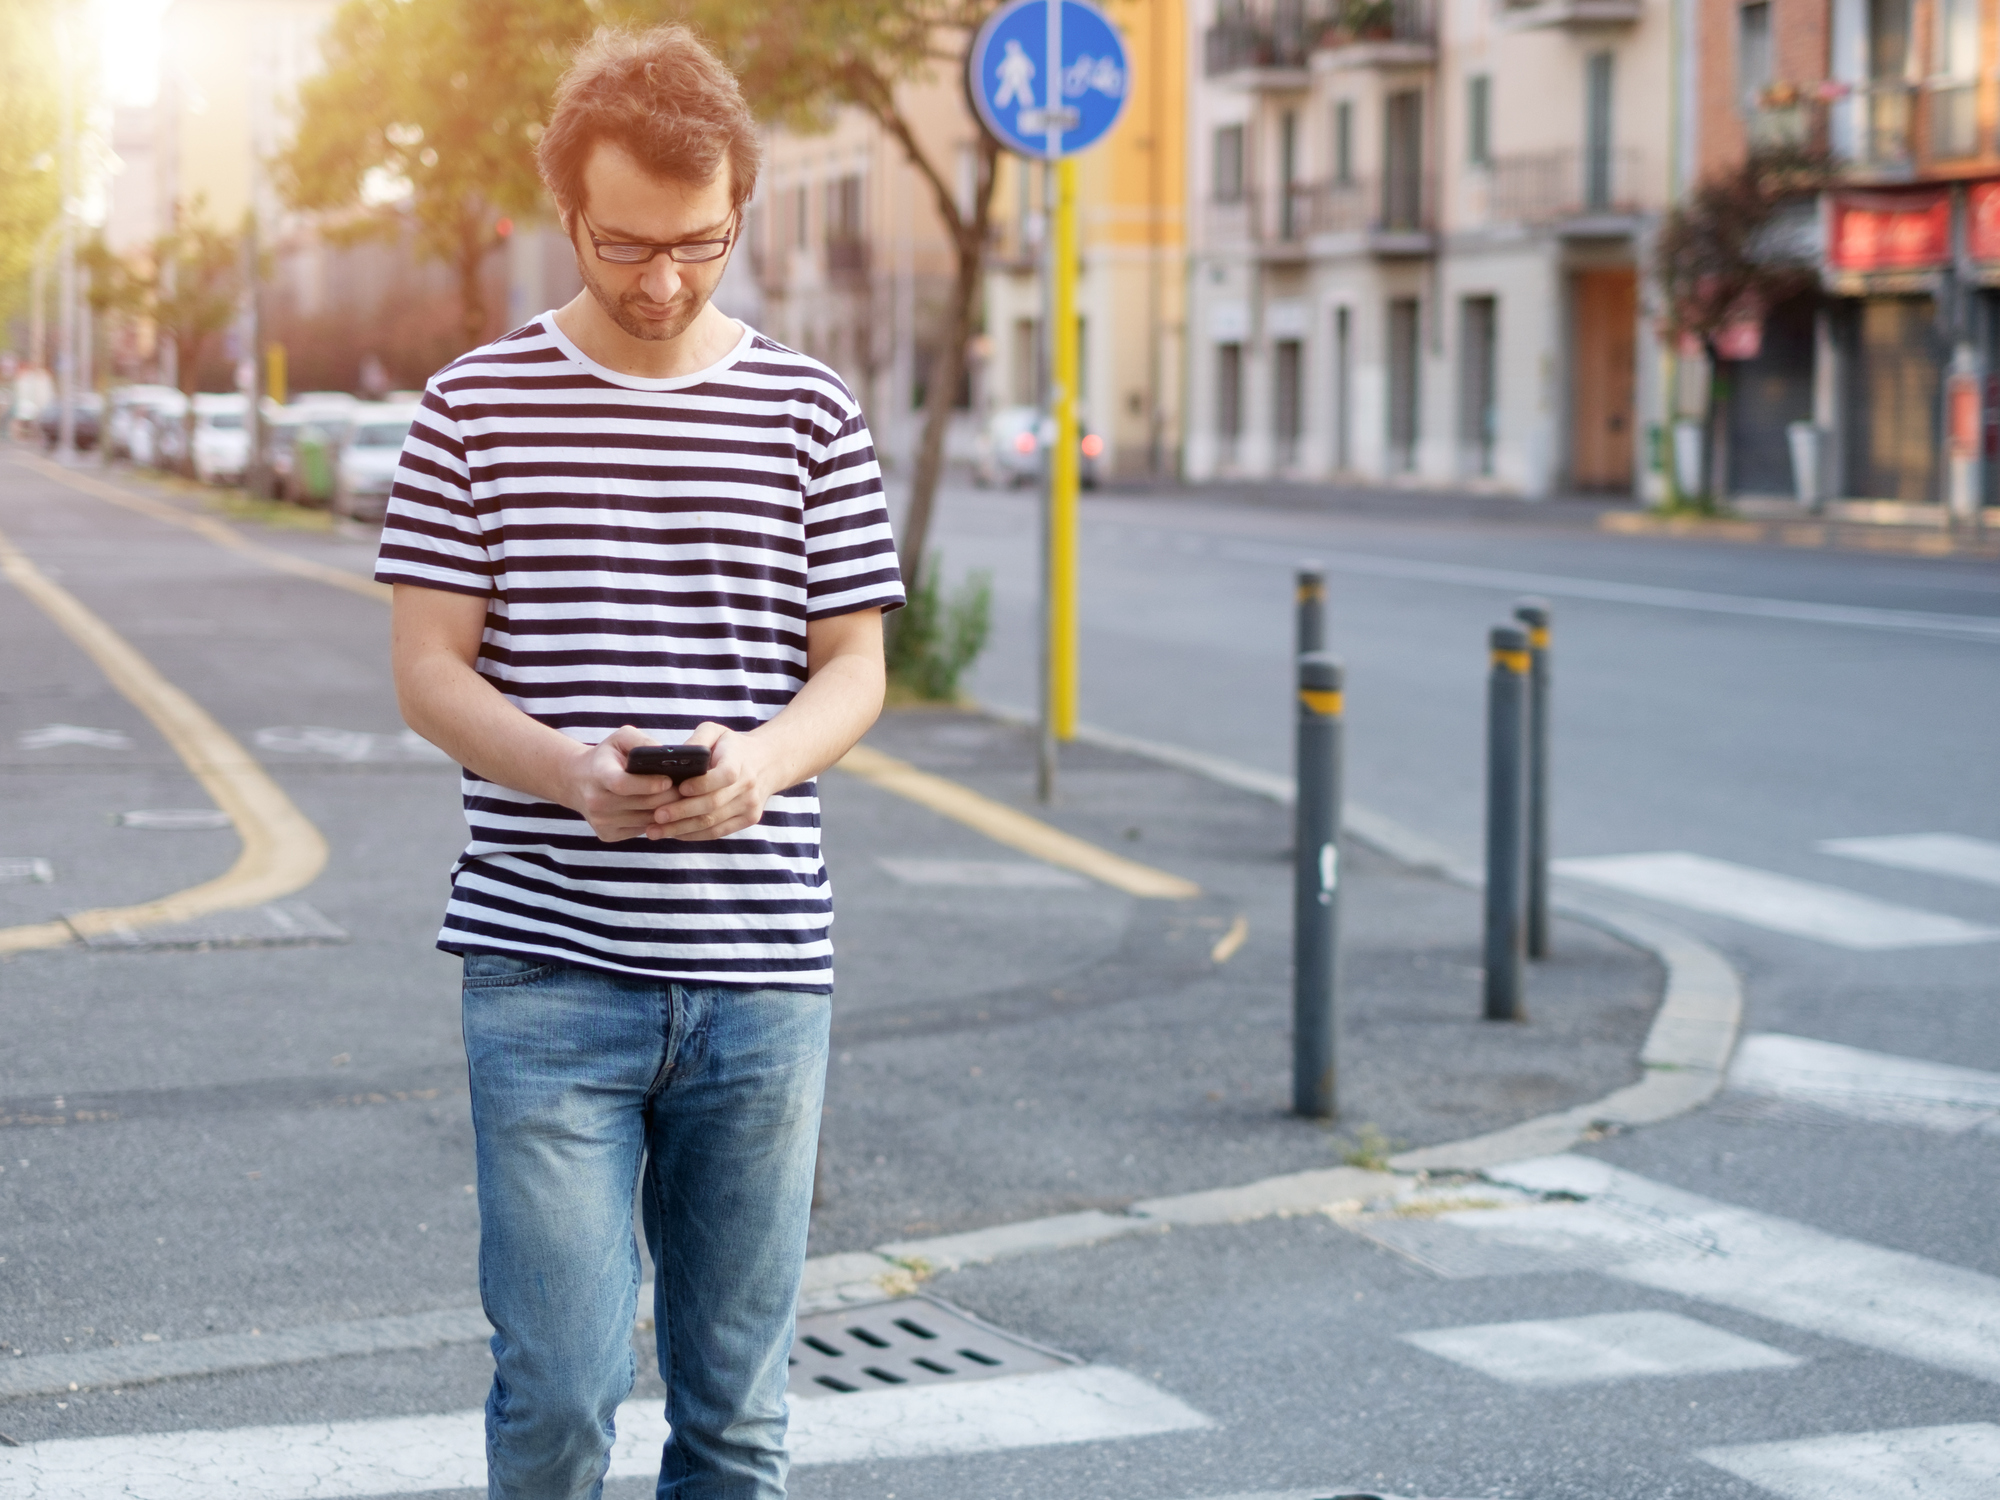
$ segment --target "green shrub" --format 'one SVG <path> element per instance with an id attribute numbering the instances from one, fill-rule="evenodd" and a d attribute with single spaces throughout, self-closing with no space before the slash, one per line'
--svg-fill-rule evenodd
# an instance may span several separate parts
<path id="1" fill-rule="evenodd" d="M 941 594 L 942 558 L 933 554 L 903 609 L 890 615 L 886 653 L 892 697 L 925 701 L 956 701 L 960 677 L 982 651 L 990 632 L 991 578 L 987 572 L 971 573 L 946 601 Z"/>

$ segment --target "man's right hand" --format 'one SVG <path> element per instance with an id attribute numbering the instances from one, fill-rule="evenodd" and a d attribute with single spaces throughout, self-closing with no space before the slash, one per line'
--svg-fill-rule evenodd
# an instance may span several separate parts
<path id="1" fill-rule="evenodd" d="M 594 747 L 580 745 L 570 779 L 572 791 L 565 803 L 584 817 L 598 837 L 605 842 L 619 842 L 641 836 L 654 826 L 657 809 L 681 797 L 670 778 L 663 775 L 632 775 L 625 770 L 626 753 L 634 747 L 656 743 L 634 727 L 624 725 Z"/>

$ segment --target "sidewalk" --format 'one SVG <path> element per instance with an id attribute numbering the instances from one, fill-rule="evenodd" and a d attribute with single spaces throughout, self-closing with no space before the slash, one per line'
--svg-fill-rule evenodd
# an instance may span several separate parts
<path id="1" fill-rule="evenodd" d="M 913 710 L 886 714 L 865 743 L 1112 850 L 1199 883 L 1203 895 L 1186 901 L 1140 900 L 1050 869 L 837 769 L 822 779 L 827 845 L 836 888 L 838 981 L 814 1256 L 1258 1180 L 1469 1136 L 1601 1096 L 1632 1081 L 1662 980 L 1655 960 L 1580 924 L 1557 922 L 1555 957 L 1533 967 L 1528 1025 L 1481 1021 L 1477 894 L 1349 843 L 1343 854 L 1342 1118 L 1329 1125 L 1290 1115 L 1290 814 L 1264 799 L 1132 756 L 1082 744 L 1064 747 L 1061 802 L 1045 810 L 1032 801 L 1032 735 L 969 711 Z M 1219 947 L 1240 916 L 1248 921 L 1239 948 Z"/>

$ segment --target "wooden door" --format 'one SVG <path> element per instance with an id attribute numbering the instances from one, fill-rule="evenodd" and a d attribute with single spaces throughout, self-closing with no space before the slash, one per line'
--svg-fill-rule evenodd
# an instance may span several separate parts
<path id="1" fill-rule="evenodd" d="M 1579 272 L 1575 277 L 1573 294 L 1572 423 L 1571 481 L 1576 488 L 1627 490 L 1632 485 L 1637 305 L 1635 271 L 1626 269 Z"/>

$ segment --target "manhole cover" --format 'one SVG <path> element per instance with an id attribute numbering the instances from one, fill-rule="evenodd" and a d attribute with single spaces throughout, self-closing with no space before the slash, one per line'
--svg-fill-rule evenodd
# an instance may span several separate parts
<path id="1" fill-rule="evenodd" d="M 937 1299 L 920 1296 L 800 1317 L 790 1360 L 789 1393 L 798 1397 L 823 1397 L 938 1383 L 961 1382 L 1070 1367 L 1079 1361 L 1000 1331 Z"/>

